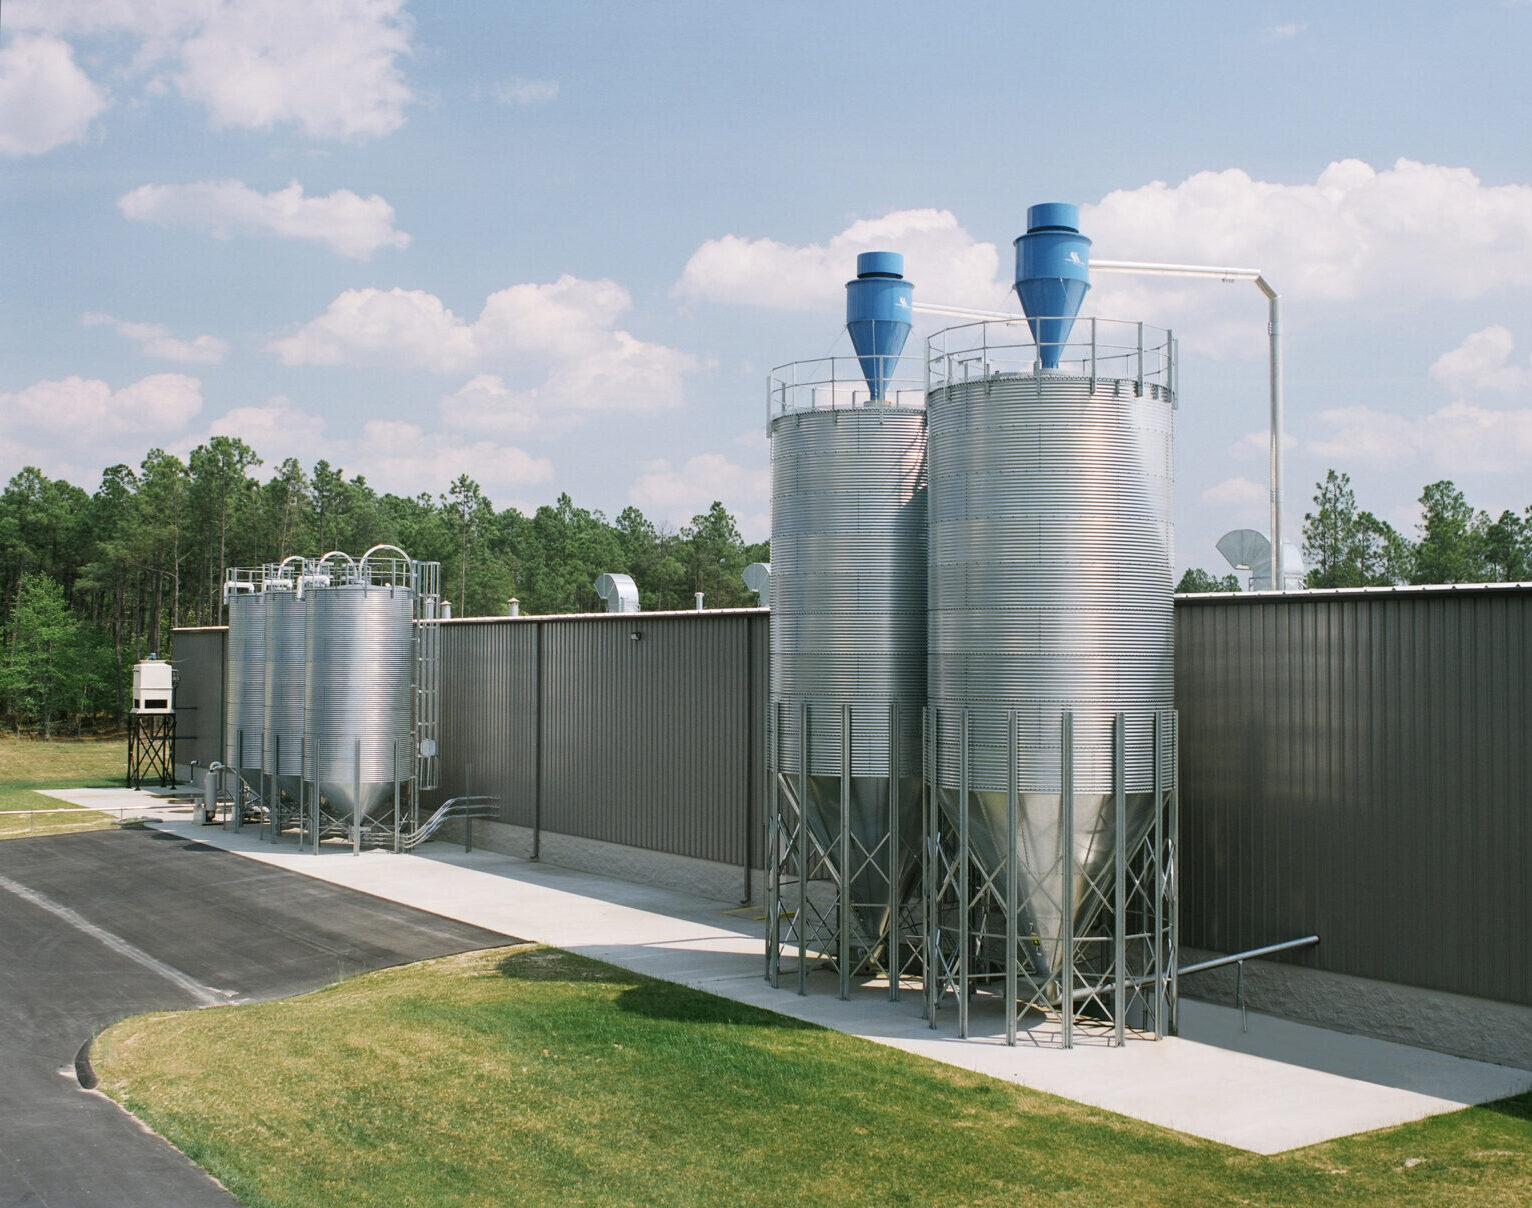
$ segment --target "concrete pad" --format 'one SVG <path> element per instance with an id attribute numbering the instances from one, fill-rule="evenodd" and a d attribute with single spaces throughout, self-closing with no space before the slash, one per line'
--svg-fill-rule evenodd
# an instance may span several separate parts
<path id="1" fill-rule="evenodd" d="M 961 1067 L 1245 1150 L 1270 1154 L 1418 1119 L 1531 1090 L 1532 1073 L 1252 1014 L 1249 1034 L 1240 1032 L 1238 1011 L 1183 1000 L 1180 1036 L 1115 1048 L 1086 1044 L 1068 1051 L 1028 1044 L 1005 1046 L 998 1010 L 978 1005 L 968 1040 L 955 1037 L 955 1012 L 940 1010 L 934 1031 L 922 1018 L 918 993 L 890 1003 L 885 990 L 861 989 L 846 1003 L 836 998 L 833 979 L 818 974 L 805 998 L 794 994 L 795 982 L 773 991 L 764 981 L 763 922 L 731 913 L 718 902 L 486 852 L 466 854 L 434 843 L 416 855 L 301 853 L 290 839 L 273 845 L 249 830 L 240 833 L 170 821 L 161 828 L 273 865 L 494 930 L 525 937 Z"/>

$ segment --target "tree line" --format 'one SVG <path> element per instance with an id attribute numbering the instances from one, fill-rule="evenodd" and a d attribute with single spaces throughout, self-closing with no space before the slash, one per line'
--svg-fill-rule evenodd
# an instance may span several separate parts
<path id="1" fill-rule="evenodd" d="M 1303 551 L 1308 566 L 1305 587 L 1323 588 L 1532 581 L 1532 505 L 1518 513 L 1504 509 L 1498 517 L 1472 507 L 1453 482 L 1445 480 L 1426 485 L 1419 499 L 1422 517 L 1413 541 L 1371 512 L 1359 508 L 1348 475 L 1331 469 L 1316 487 L 1313 510 L 1304 516 Z M 1200 568 L 1191 568 L 1176 587 L 1180 592 L 1237 591 L 1242 586 L 1234 573 L 1217 578 Z"/>
<path id="2" fill-rule="evenodd" d="M 264 482 L 254 474 L 262 459 L 237 437 L 215 436 L 182 459 L 155 448 L 135 468 L 123 463 L 106 469 L 94 494 L 28 466 L 10 479 L 0 499 L 0 722 L 19 732 L 113 727 L 123 723 L 132 664 L 153 651 L 169 656 L 173 627 L 220 624 L 224 567 L 265 565 L 294 553 L 312 556 L 338 549 L 356 554 L 378 543 L 398 544 L 415 559 L 442 563 L 442 590 L 457 615 L 505 615 L 511 597 L 530 615 L 600 610 L 593 583 L 600 573 L 627 573 L 635 579 L 645 611 L 693 607 L 694 592 L 704 592 L 709 608 L 755 605 L 740 576 L 746 564 L 769 560 L 768 545 L 744 543 L 734 520 L 719 501 L 676 532 L 654 523 L 632 506 L 610 521 L 602 512 L 577 507 L 567 493 L 529 515 L 512 508 L 497 510 L 475 481 L 463 474 L 440 496 L 379 494 L 362 477 L 320 460 L 309 470 L 290 457 Z"/>

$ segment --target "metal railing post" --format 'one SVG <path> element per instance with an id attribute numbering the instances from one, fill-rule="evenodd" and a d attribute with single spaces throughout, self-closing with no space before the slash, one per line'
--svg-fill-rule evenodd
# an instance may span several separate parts
<path id="1" fill-rule="evenodd" d="M 1063 882 L 1061 898 L 1061 939 L 1060 1001 L 1063 1048 L 1073 1048 L 1075 961 L 1074 908 L 1074 835 L 1073 768 L 1073 713 L 1067 710 L 1062 713 L 1060 722 L 1061 754 L 1060 799 Z"/>
<path id="2" fill-rule="evenodd" d="M 1121 1047 L 1125 1042 L 1126 986 L 1126 866 L 1127 854 L 1125 735 L 1125 715 L 1119 711 L 1113 718 L 1112 743 L 1115 849 L 1113 956 L 1115 976 L 1113 1017 L 1115 1043 Z"/>
<path id="3" fill-rule="evenodd" d="M 902 938 L 900 922 L 900 877 L 902 866 L 900 836 L 902 808 L 900 797 L 900 713 L 898 700 L 890 701 L 889 720 L 888 853 L 888 918 L 886 962 L 888 969 L 890 1001 L 898 1001 L 900 994 L 900 979 L 902 968 Z"/>
<path id="4" fill-rule="evenodd" d="M 961 734 L 959 756 L 959 839 L 958 890 L 960 899 L 959 924 L 958 1007 L 958 1034 L 961 1039 L 968 1037 L 969 1021 L 970 962 L 969 954 L 970 934 L 970 887 L 969 880 L 970 858 L 970 717 L 968 708 L 961 709 Z"/>
<path id="5" fill-rule="evenodd" d="M 839 996 L 843 1001 L 850 998 L 851 921 L 852 911 L 851 866 L 852 853 L 851 832 L 852 717 L 850 704 L 843 702 L 840 712 L 841 736 L 841 754 L 840 831 L 837 844 L 840 867 L 838 873 L 837 963 L 839 967 Z"/>
<path id="6" fill-rule="evenodd" d="M 798 792 L 796 817 L 798 833 L 798 907 L 795 917 L 798 944 L 797 989 L 798 995 L 806 995 L 807 967 L 807 882 L 809 841 L 806 806 L 809 774 L 809 706 L 807 701 L 800 702 Z"/>
<path id="7" fill-rule="evenodd" d="M 1007 800 L 1005 894 L 1006 957 L 1005 966 L 1005 1024 L 1007 1045 L 1015 1045 L 1017 1039 L 1018 1011 L 1018 885 L 1019 799 L 1017 762 L 1018 720 L 1015 710 L 1010 710 L 1007 719 Z"/>

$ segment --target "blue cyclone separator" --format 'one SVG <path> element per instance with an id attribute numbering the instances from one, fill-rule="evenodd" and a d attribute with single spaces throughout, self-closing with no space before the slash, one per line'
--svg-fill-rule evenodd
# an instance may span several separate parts
<path id="1" fill-rule="evenodd" d="M 903 279 L 903 255 L 895 252 L 868 252 L 857 255 L 857 279 L 847 282 L 847 328 L 874 402 L 885 400 L 888 383 L 911 329 L 913 284 Z"/>
<path id="2" fill-rule="evenodd" d="M 1078 206 L 1065 203 L 1043 203 L 1028 208 L 1028 232 L 1014 241 L 1016 252 L 1015 288 L 1038 348 L 1043 369 L 1056 369 L 1078 311 L 1090 287 L 1089 270 L 1090 239 L 1078 231 Z"/>

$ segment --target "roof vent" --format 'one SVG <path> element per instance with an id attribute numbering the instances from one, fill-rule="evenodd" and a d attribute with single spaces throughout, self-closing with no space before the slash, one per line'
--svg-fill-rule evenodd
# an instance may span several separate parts
<path id="1" fill-rule="evenodd" d="M 636 613 L 640 611 L 638 590 L 633 579 L 625 574 L 603 574 L 595 580 L 594 588 L 599 597 L 605 602 L 607 613 Z"/>

